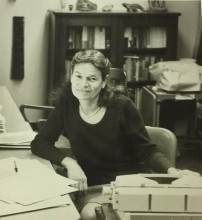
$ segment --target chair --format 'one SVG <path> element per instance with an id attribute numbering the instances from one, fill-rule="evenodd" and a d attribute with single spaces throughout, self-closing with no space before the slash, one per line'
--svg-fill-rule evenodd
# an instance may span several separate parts
<path id="1" fill-rule="evenodd" d="M 152 142 L 158 146 L 163 154 L 171 161 L 174 166 L 175 166 L 176 160 L 177 142 L 177 140 L 175 134 L 169 130 L 164 128 L 158 127 L 156 127 L 146 126 L 146 128 L 150 137 Z"/>
<path id="2" fill-rule="evenodd" d="M 116 85 L 123 84 L 125 87 L 127 82 L 126 79 L 126 73 L 123 69 L 119 68 L 110 68 L 109 77 L 108 79 L 110 84 Z"/>
<path id="3" fill-rule="evenodd" d="M 33 130 L 37 132 L 39 131 L 41 127 L 47 119 L 48 116 L 54 108 L 54 106 L 48 106 L 36 105 L 22 104 L 20 107 L 21 114 L 22 114 L 25 120 L 26 121 L 30 124 Z M 59 148 L 68 155 L 73 157 L 70 149 L 70 145 L 69 141 L 66 137 L 61 134 L 58 140 L 55 144 L 55 146 Z M 34 122 L 30 121 L 29 117 L 27 116 L 28 114 L 28 110 L 33 110 L 42 111 L 43 113 L 43 117 Z"/>
<path id="4" fill-rule="evenodd" d="M 54 108 L 54 106 L 49 106 L 37 105 L 22 104 L 19 108 L 21 113 L 23 116 L 25 120 L 25 121 L 29 122 L 29 123 L 34 131 L 38 131 L 42 125 L 46 120 L 48 116 Z M 36 120 L 38 121 L 32 122 L 30 121 L 27 116 L 27 110 L 35 110 L 40 111 L 42 112 L 42 116 L 43 118 L 41 119 Z"/>
<path id="5" fill-rule="evenodd" d="M 117 85 L 120 92 L 121 93 L 127 95 L 127 82 L 126 73 L 123 69 L 119 68 L 110 68 L 108 80 L 108 84 L 113 87 Z"/>

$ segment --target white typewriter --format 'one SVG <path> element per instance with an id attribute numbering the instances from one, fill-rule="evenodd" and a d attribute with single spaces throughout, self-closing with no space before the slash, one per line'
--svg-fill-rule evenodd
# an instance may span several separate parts
<path id="1" fill-rule="evenodd" d="M 177 176 L 166 174 L 135 174 L 133 175 L 128 175 L 118 176 L 114 182 L 111 182 L 111 186 L 109 189 L 109 195 L 112 205 L 113 209 L 119 214 L 120 219 L 127 220 L 143 220 L 147 219 L 158 220 L 202 220 L 202 177 L 184 176 Z"/>

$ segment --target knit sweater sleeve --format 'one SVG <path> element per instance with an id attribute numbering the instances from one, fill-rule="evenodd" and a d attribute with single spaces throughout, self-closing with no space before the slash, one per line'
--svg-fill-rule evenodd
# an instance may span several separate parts
<path id="1" fill-rule="evenodd" d="M 142 118 L 139 112 L 131 100 L 128 99 L 125 103 L 122 109 L 121 118 L 121 123 L 125 132 L 125 135 L 131 140 L 134 154 L 135 154 L 139 161 L 140 161 L 144 163 L 151 169 L 156 172 L 161 173 L 167 173 L 168 168 L 173 167 L 171 163 L 166 157 L 160 150 L 158 146 L 151 142 L 150 138 L 146 129 Z"/>
<path id="2" fill-rule="evenodd" d="M 58 139 L 62 132 L 64 128 L 63 123 L 63 118 L 62 118 L 64 114 L 63 102 L 61 101 L 56 107 L 53 111 L 48 118 L 46 122 L 40 130 L 33 141 L 31 143 L 31 150 L 34 154 L 50 161 L 58 165 L 61 165 L 61 162 L 65 156 L 59 149 L 55 147 L 55 143 Z"/>

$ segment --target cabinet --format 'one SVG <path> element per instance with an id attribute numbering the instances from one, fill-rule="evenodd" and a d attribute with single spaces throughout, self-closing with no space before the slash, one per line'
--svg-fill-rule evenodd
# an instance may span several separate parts
<path id="1" fill-rule="evenodd" d="M 70 64 L 72 56 L 79 50 L 83 48 L 93 48 L 98 49 L 106 55 L 110 60 L 113 67 L 125 68 L 128 73 L 127 68 L 131 69 L 133 76 L 127 76 L 130 82 L 138 81 L 143 71 L 140 67 L 142 64 L 139 59 L 144 59 L 149 60 L 146 69 L 151 62 L 155 62 L 160 59 L 167 60 L 175 60 L 176 58 L 177 39 L 178 27 L 178 18 L 181 13 L 157 13 L 151 12 L 145 13 L 141 13 L 89 12 L 72 12 L 50 11 L 50 44 L 49 75 L 48 86 L 49 92 L 63 78 L 65 74 L 69 74 Z M 135 69 L 127 65 L 135 59 Z M 95 33 L 97 30 L 97 34 L 89 35 L 91 27 Z M 143 80 L 150 80 L 149 76 L 145 76 Z M 95 39 L 97 36 L 102 36 L 101 39 Z M 92 36 L 94 36 L 93 43 L 92 42 Z"/>
<path id="2" fill-rule="evenodd" d="M 190 145 L 189 148 L 194 144 L 201 144 L 201 141 L 197 133 L 197 122 L 196 111 L 197 101 L 202 98 L 202 92 L 188 93 L 175 93 L 167 92 L 152 86 L 144 86 L 141 91 L 141 96 L 140 107 L 139 109 L 143 118 L 145 125 L 149 126 L 160 127 L 166 128 L 174 132 L 177 137 L 179 143 L 187 143 Z"/>
<path id="3" fill-rule="evenodd" d="M 145 123 L 147 126 L 162 127 L 173 130 L 175 125 L 176 121 L 187 121 L 192 124 L 195 124 L 196 118 L 195 120 L 196 112 L 196 99 L 197 101 L 196 95 L 201 93 L 175 93 L 167 92 L 152 86 L 144 86 L 141 92 L 140 111 Z M 191 129 L 192 131 L 195 129 Z"/>

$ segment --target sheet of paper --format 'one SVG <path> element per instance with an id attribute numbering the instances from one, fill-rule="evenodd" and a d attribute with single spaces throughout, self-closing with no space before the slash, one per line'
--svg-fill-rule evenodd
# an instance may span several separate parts
<path id="1" fill-rule="evenodd" d="M 43 179 L 29 178 L 25 176 L 19 174 L 15 174 L 17 175 L 1 179 L 0 184 L 1 185 L 0 190 L 0 197 L 2 197 L 20 204 L 24 205 L 28 205 L 32 204 L 62 195 L 76 191 L 76 189 L 58 181 L 50 182 L 49 182 L 48 178 L 45 182 L 44 177 Z"/>
<path id="2" fill-rule="evenodd" d="M 57 196 L 59 197 L 55 197 L 32 205 L 26 206 L 21 205 L 14 202 L 9 201 L 9 203 L 7 202 L 2 201 L 0 197 L 0 216 L 2 216 L 19 213 L 32 211 L 34 210 L 38 210 L 42 209 L 49 208 L 66 205 L 70 204 L 69 200 L 67 196 Z"/>
<path id="3" fill-rule="evenodd" d="M 47 179 L 47 178 L 52 181 L 56 181 L 57 180 L 61 182 L 65 182 L 63 183 L 67 185 L 72 185 L 77 183 L 77 181 L 72 180 L 68 178 L 62 176 L 49 169 L 48 166 L 47 166 L 35 159 L 22 159 L 14 157 L 7 157 L 9 158 L 1 159 L 0 162 L 0 169 L 2 169 L 15 173 L 15 165 L 17 166 L 19 175 L 20 174 L 26 174 L 27 176 L 30 175 L 31 177 L 36 176 L 41 179 Z M 1 174 L 0 177 L 1 179 Z"/>
<path id="4" fill-rule="evenodd" d="M 36 160 L 26 159 L 21 159 L 12 157 L 1 160 L 0 161 L 0 174 L 2 173 L 2 176 L 0 175 L 0 197 L 3 197 L 12 201 L 17 202 L 24 205 L 28 205 L 51 198 L 73 192 L 78 190 L 68 185 L 76 184 L 77 182 L 59 175 L 40 162 Z M 18 172 L 15 171 L 15 166 L 17 166 Z M 6 169 L 9 175 L 4 174 Z"/>

